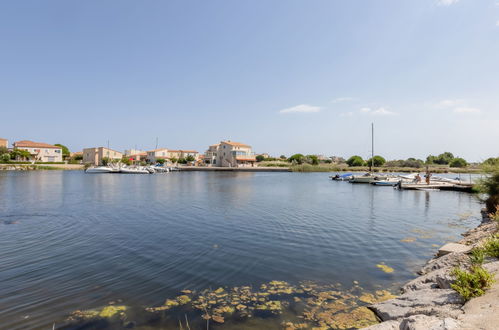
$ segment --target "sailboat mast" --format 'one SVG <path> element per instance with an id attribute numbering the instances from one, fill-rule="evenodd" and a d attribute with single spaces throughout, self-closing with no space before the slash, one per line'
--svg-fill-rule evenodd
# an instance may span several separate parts
<path id="1" fill-rule="evenodd" d="M 371 172 L 374 167 L 374 124 L 373 122 L 371 126 L 372 130 L 372 145 L 371 152 L 372 150 L 371 163 Z"/>

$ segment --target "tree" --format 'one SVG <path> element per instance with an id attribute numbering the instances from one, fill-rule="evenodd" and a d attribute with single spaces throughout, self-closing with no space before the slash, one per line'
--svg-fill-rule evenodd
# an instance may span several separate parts
<path id="1" fill-rule="evenodd" d="M 495 158 L 492 157 L 487 159 L 482 163 L 482 165 L 486 165 L 490 166 L 499 165 L 499 157 Z"/>
<path id="2" fill-rule="evenodd" d="M 70 153 L 69 149 L 65 146 L 61 144 L 53 144 L 56 146 L 60 147 L 62 150 L 62 155 L 64 159 L 70 157 Z"/>
<path id="3" fill-rule="evenodd" d="M 426 160 L 426 164 L 435 164 L 435 159 L 436 161 L 437 157 L 433 155 L 428 155 L 430 156 L 427 156 Z"/>
<path id="4" fill-rule="evenodd" d="M 281 155 L 279 158 L 282 160 L 286 160 L 287 159 L 285 155 Z"/>
<path id="5" fill-rule="evenodd" d="M 8 153 L 2 153 L 4 154 L 0 154 L 0 161 L 5 162 L 9 162 L 11 158 L 10 154 Z"/>
<path id="6" fill-rule="evenodd" d="M 318 157 L 315 155 L 307 155 L 306 158 L 307 163 L 309 163 L 313 165 L 318 165 L 319 163 Z"/>
<path id="7" fill-rule="evenodd" d="M 26 160 L 31 158 L 32 156 L 27 150 L 19 149 L 16 148 L 10 152 L 11 159 L 20 160 Z"/>
<path id="8" fill-rule="evenodd" d="M 455 158 L 450 161 L 450 167 L 455 167 L 459 168 L 466 167 L 468 164 L 466 160 L 462 158 Z"/>
<path id="9" fill-rule="evenodd" d="M 361 156 L 355 155 L 351 157 L 345 162 L 350 166 L 353 167 L 364 166 L 365 163 Z"/>
<path id="10" fill-rule="evenodd" d="M 131 165 L 132 163 L 132 161 L 126 156 L 124 156 L 121 161 L 123 164 L 127 165 Z"/>
<path id="11" fill-rule="evenodd" d="M 452 153 L 448 152 L 445 152 L 441 154 L 434 160 L 434 163 L 442 165 L 446 165 L 450 163 L 454 158 L 454 156 Z"/>
<path id="12" fill-rule="evenodd" d="M 189 155 L 185 158 L 186 162 L 191 162 L 195 161 L 195 157 L 191 155 Z"/>
<path id="13" fill-rule="evenodd" d="M 110 158 L 106 157 L 103 157 L 101 161 L 101 163 L 103 166 L 107 166 L 110 162 Z"/>
<path id="14" fill-rule="evenodd" d="M 386 162 L 386 160 L 382 157 L 378 155 L 375 155 L 374 157 L 368 160 L 367 161 L 367 165 L 371 166 L 374 162 L 374 166 L 377 167 L 383 166 Z"/>
<path id="15" fill-rule="evenodd" d="M 173 158 L 170 158 L 170 161 L 173 163 L 177 163 L 178 161 L 179 160 L 175 157 L 171 157 Z"/>
<path id="16" fill-rule="evenodd" d="M 294 162 L 298 164 L 302 164 L 305 160 L 305 156 L 302 154 L 295 154 L 288 158 L 288 162 Z"/>
<path id="17" fill-rule="evenodd" d="M 263 161 L 264 160 L 264 156 L 262 155 L 257 155 L 256 157 L 256 161 L 259 162 Z"/>
<path id="18" fill-rule="evenodd" d="M 6 154 L 10 153 L 9 152 L 8 148 L 4 147 L 5 146 L 0 146 L 0 155 Z"/>
<path id="19" fill-rule="evenodd" d="M 165 163 L 165 159 L 162 159 L 160 158 L 155 161 L 159 164 L 164 164 Z"/>
<path id="20" fill-rule="evenodd" d="M 179 158 L 178 161 L 178 163 L 183 164 L 187 164 L 187 160 L 184 158 Z"/>

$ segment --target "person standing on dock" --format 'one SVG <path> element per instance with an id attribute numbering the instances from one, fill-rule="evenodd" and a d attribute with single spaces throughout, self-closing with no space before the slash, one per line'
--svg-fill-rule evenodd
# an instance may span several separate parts
<path id="1" fill-rule="evenodd" d="M 432 174 L 431 173 L 427 167 L 427 171 L 425 177 L 427 185 L 431 184 L 430 183 L 430 179 Z"/>

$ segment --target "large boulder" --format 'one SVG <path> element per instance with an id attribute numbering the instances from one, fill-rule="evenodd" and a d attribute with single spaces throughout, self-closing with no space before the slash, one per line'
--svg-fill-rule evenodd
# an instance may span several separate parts
<path id="1" fill-rule="evenodd" d="M 399 327 L 400 330 L 445 330 L 458 329 L 461 323 L 455 319 L 451 318 L 446 318 L 442 319 L 434 316 L 419 315 L 415 315 L 402 320 Z"/>
<path id="2" fill-rule="evenodd" d="M 450 253 L 441 257 L 430 260 L 420 271 L 419 274 L 423 275 L 436 270 L 444 268 L 453 268 L 459 266 L 469 266 L 469 258 L 466 254 L 460 253 Z"/>
<path id="3" fill-rule="evenodd" d="M 426 274 L 418 277 L 404 285 L 402 288 L 403 293 L 414 291 L 426 289 L 438 289 L 436 288 L 445 289 L 451 289 L 450 285 L 453 281 L 453 277 L 450 275 L 452 268 L 449 267 L 437 269 Z"/>
<path id="4" fill-rule="evenodd" d="M 371 305 L 370 307 L 382 321 L 391 320 L 395 320 L 414 315 L 421 314 L 431 316 L 448 317 L 452 317 L 456 318 L 462 312 L 460 308 L 464 302 L 463 298 L 453 290 L 449 289 L 423 289 L 421 290 L 408 292 L 396 298 L 386 301 Z"/>

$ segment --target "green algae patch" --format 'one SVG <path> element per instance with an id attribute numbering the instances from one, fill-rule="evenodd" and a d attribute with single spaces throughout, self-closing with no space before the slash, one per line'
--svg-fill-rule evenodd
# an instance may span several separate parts
<path id="1" fill-rule="evenodd" d="M 401 242 L 410 243 L 414 242 L 418 239 L 414 237 L 407 237 L 405 238 L 404 238 L 400 240 Z"/>
<path id="2" fill-rule="evenodd" d="M 106 318 L 110 318 L 118 314 L 118 313 L 122 314 L 127 309 L 126 306 L 107 306 L 103 308 L 99 314 L 99 317 Z"/>
<path id="3" fill-rule="evenodd" d="M 376 267 L 377 267 L 382 270 L 382 271 L 386 273 L 390 273 L 394 272 L 394 269 L 393 268 L 386 265 L 382 263 L 381 264 L 377 264 Z"/>
<path id="4" fill-rule="evenodd" d="M 347 313 L 341 313 L 335 314 L 332 318 L 332 322 L 327 324 L 332 328 L 341 329 L 362 328 L 379 323 L 377 318 L 373 312 L 366 307 L 359 307 Z"/>
<path id="5" fill-rule="evenodd" d="M 178 305 L 184 305 L 190 302 L 191 300 L 191 298 L 189 296 L 185 295 L 181 295 L 176 298 L 176 300 L 178 303 Z"/>

